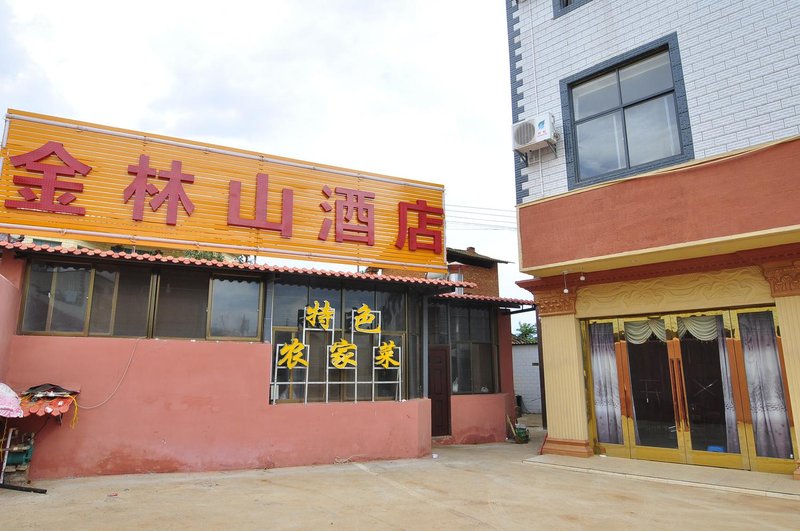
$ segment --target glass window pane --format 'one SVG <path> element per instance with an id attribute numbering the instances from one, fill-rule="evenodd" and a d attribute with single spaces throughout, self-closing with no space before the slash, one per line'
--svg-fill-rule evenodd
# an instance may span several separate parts
<path id="1" fill-rule="evenodd" d="M 307 331 L 305 339 L 308 349 L 305 358 L 308 363 L 308 379 L 310 383 L 308 387 L 308 391 L 306 399 L 309 402 L 325 402 L 325 391 L 327 352 L 326 348 L 331 340 L 332 333 L 321 331 Z"/>
<path id="2" fill-rule="evenodd" d="M 630 102 L 673 88 L 673 82 L 670 61 L 668 52 L 664 52 L 619 70 L 619 74 L 623 104 Z"/>
<path id="3" fill-rule="evenodd" d="M 161 272 L 158 296 L 157 312 L 154 332 L 157 337 L 204 338 L 206 334 L 206 322 L 208 298 L 208 272 L 173 269 L 168 269 Z"/>
<path id="4" fill-rule="evenodd" d="M 114 323 L 114 336 L 143 337 L 147 335 L 148 312 L 150 299 L 151 269 L 136 267 L 122 267 L 117 270 L 119 277 Z"/>
<path id="5" fill-rule="evenodd" d="M 469 308 L 458 306 L 450 306 L 450 336 L 452 342 L 465 341 L 469 341 Z"/>
<path id="6" fill-rule="evenodd" d="M 306 284 L 291 284 L 275 283 L 274 287 L 273 316 L 273 326 L 297 326 L 300 318 L 308 301 L 308 290 Z"/>
<path id="7" fill-rule="evenodd" d="M 470 308 L 470 338 L 472 341 L 485 342 L 491 342 L 491 328 L 490 311 L 486 308 Z"/>
<path id="8" fill-rule="evenodd" d="M 376 309 L 381 311 L 382 330 L 400 331 L 404 330 L 406 325 L 405 306 L 405 294 L 402 292 L 384 292 L 378 291 L 376 294 Z"/>
<path id="9" fill-rule="evenodd" d="M 461 343 L 453 346 L 451 352 L 451 367 L 452 389 L 452 393 L 469 393 L 473 391 L 472 368 L 470 348 L 470 343 Z"/>
<path id="10" fill-rule="evenodd" d="M 737 422 L 723 321 L 721 316 L 694 316 L 687 318 L 678 317 L 678 327 L 685 385 L 692 448 L 698 450 L 739 453 L 740 449 L 738 437 Z M 711 339 L 711 331 L 716 332 L 717 337 Z"/>
<path id="11" fill-rule="evenodd" d="M 112 332 L 112 321 L 114 309 L 114 296 L 116 291 L 117 281 L 117 271 L 110 269 L 98 269 L 95 270 L 95 275 L 92 296 L 92 307 L 91 311 L 89 333 L 100 335 L 110 335 Z"/>
<path id="12" fill-rule="evenodd" d="M 231 337 L 256 338 L 258 334 L 258 326 L 260 302 L 260 281 L 255 279 L 219 278 L 212 279 L 212 304 L 211 327 L 210 335 L 217 337 Z"/>
<path id="13" fill-rule="evenodd" d="M 356 333 L 353 342 L 357 347 L 357 354 L 356 358 L 357 362 L 357 370 L 359 382 L 370 382 L 372 379 L 373 351 L 373 347 L 378 346 L 377 340 L 377 336 L 373 334 L 366 334 Z"/>
<path id="14" fill-rule="evenodd" d="M 616 112 L 580 124 L 576 127 L 579 165 L 579 174 L 581 178 L 589 178 L 626 167 L 626 160 L 621 113 Z"/>
<path id="15" fill-rule="evenodd" d="M 31 265 L 28 281 L 22 327 L 22 332 L 40 332 L 46 330 L 48 312 L 49 308 L 52 283 L 55 268 L 49 264 L 37 263 Z"/>
<path id="16" fill-rule="evenodd" d="M 627 345 L 634 418 L 634 437 L 637 445 L 667 448 L 678 448 L 675 414 L 673 406 L 667 343 L 659 340 L 653 335 L 647 340 L 641 343 L 632 343 L 626 324 Z"/>
<path id="17" fill-rule="evenodd" d="M 422 298 L 417 294 L 412 291 L 407 293 L 407 308 L 408 318 L 407 331 L 410 333 L 416 333 L 420 331 L 422 311 Z"/>
<path id="18" fill-rule="evenodd" d="M 675 107 L 674 94 L 667 95 L 625 109 L 625 115 L 630 163 L 632 167 L 648 162 L 680 154 L 681 150 Z"/>
<path id="19" fill-rule="evenodd" d="M 478 393 L 489 393 L 495 391 L 494 380 L 494 366 L 492 350 L 492 345 L 487 343 L 473 343 L 471 346 L 471 358 L 472 366 L 471 370 L 473 382 L 473 387 L 472 391 Z"/>
<path id="20" fill-rule="evenodd" d="M 572 92 L 575 120 L 579 120 L 611 109 L 620 105 L 617 83 L 617 76 L 616 72 L 612 72 L 591 81 L 584 83 L 573 88 Z"/>
<path id="21" fill-rule="evenodd" d="M 50 331 L 69 332 L 83 332 L 85 322 L 88 302 L 89 286 L 91 272 L 88 267 L 78 266 L 57 266 L 56 281 L 52 304 L 52 313 L 50 327 Z"/>
<path id="22" fill-rule="evenodd" d="M 308 351 L 304 357 L 308 363 L 309 377 L 309 382 L 325 382 L 325 372 L 327 361 L 327 348 L 333 340 L 331 332 L 317 331 L 307 331 L 305 340 L 308 347 Z M 297 337 L 301 338 L 301 335 Z"/>
<path id="23" fill-rule="evenodd" d="M 434 345 L 441 345 L 449 343 L 448 328 L 448 317 L 447 306 L 443 304 L 437 304 L 431 303 L 428 307 L 428 314 L 429 344 Z"/>

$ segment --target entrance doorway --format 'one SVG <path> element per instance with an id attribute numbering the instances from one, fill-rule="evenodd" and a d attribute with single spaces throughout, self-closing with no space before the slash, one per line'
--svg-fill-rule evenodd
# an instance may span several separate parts
<path id="1" fill-rule="evenodd" d="M 591 368 L 591 395 L 598 446 L 608 455 L 652 460 L 756 470 L 790 472 L 794 470 L 793 432 L 781 343 L 777 319 L 773 308 L 746 309 L 697 312 L 656 316 L 590 320 L 584 323 L 584 338 L 587 366 Z"/>
<path id="2" fill-rule="evenodd" d="M 432 347 L 429 350 L 428 355 L 429 359 L 428 382 L 429 397 L 431 402 L 431 433 L 433 437 L 450 435 L 451 425 L 450 391 L 449 362 L 450 358 L 449 347 L 445 346 Z"/>

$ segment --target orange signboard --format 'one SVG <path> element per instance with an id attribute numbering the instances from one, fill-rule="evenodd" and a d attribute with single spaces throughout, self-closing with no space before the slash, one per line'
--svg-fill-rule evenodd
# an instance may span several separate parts
<path id="1" fill-rule="evenodd" d="M 225 147 L 9 110 L 2 146 L 2 169 L 0 184 L 0 232 L 115 243 L 120 245 L 202 250 L 378 266 L 400 266 L 431 271 L 445 269 L 443 186 L 299 161 Z"/>

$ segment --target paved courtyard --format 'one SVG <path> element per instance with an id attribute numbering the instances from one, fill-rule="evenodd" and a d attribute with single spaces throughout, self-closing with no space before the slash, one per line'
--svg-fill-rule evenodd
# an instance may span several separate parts
<path id="1" fill-rule="evenodd" d="M 507 443 L 473 446 L 435 447 L 436 457 L 383 462 L 330 464 L 322 466 L 212 473 L 112 476 L 36 482 L 35 486 L 48 489 L 47 495 L 0 490 L 0 529 L 432 529 L 488 528 L 495 529 L 793 529 L 800 527 L 800 501 L 660 483 L 532 465 L 523 461 L 537 452 L 542 438 L 536 437 L 528 445 Z"/>

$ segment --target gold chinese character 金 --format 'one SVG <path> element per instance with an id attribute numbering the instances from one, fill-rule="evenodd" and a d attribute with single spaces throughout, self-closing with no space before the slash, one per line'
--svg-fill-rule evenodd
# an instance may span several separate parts
<path id="1" fill-rule="evenodd" d="M 400 365 L 400 362 L 394 359 L 394 355 L 395 343 L 391 339 L 388 344 L 384 341 L 378 348 L 378 354 L 375 359 L 375 365 L 383 367 L 384 369 L 388 369 L 390 365 L 396 367 Z"/>

